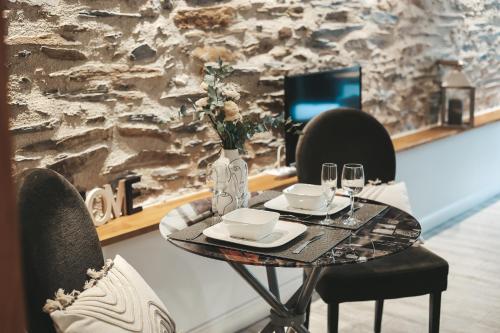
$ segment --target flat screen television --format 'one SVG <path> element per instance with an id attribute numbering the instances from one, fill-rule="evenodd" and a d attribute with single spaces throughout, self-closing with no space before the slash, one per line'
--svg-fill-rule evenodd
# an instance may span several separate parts
<path id="1" fill-rule="evenodd" d="M 285 76 L 284 87 L 284 96 L 285 118 L 291 118 L 292 122 L 302 125 L 298 128 L 303 128 L 307 122 L 320 113 L 326 111 L 338 108 L 351 108 L 361 110 L 361 66 L 350 67 L 321 72 L 290 76 Z M 290 132 L 285 132 L 285 142 L 286 164 L 291 166 L 295 161 L 295 152 L 298 139 L 298 135 Z"/>

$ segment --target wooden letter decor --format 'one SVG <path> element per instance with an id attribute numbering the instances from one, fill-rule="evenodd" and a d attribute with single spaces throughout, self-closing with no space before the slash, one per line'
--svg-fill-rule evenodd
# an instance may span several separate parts
<path id="1" fill-rule="evenodd" d="M 128 176 L 124 181 L 125 192 L 126 202 L 126 215 L 131 215 L 139 212 L 142 211 L 142 207 L 133 207 L 133 198 L 138 196 L 140 193 L 132 188 L 132 184 L 139 182 L 141 180 L 141 176 Z"/>
<path id="2" fill-rule="evenodd" d="M 119 179 L 115 196 L 110 184 L 103 185 L 103 188 L 95 188 L 87 192 L 85 202 L 87 208 L 93 220 L 95 226 L 99 226 L 104 224 L 113 218 L 117 218 L 123 215 L 130 215 L 141 211 L 143 207 L 133 207 L 133 198 L 139 195 L 132 189 L 132 184 L 140 181 L 141 177 L 139 176 L 130 176 L 123 179 Z"/>

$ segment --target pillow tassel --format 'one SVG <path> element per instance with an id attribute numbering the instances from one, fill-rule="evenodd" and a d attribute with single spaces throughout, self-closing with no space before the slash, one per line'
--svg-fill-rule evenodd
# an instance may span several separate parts
<path id="1" fill-rule="evenodd" d="M 87 270 L 87 274 L 91 279 L 96 280 L 97 280 L 103 277 L 104 276 L 104 272 L 103 270 L 97 271 L 94 269 L 90 268 Z"/>
<path id="2" fill-rule="evenodd" d="M 56 310 L 61 310 L 73 303 L 76 298 L 81 292 L 74 290 L 70 293 L 66 294 L 64 290 L 60 288 L 55 294 L 54 299 L 47 299 L 45 304 L 43 308 L 43 312 L 50 313 Z"/>
<path id="3" fill-rule="evenodd" d="M 75 297 L 70 293 L 71 294 L 66 294 L 63 289 L 58 289 L 55 296 L 57 301 L 64 307 L 68 306 L 70 304 L 74 301 Z"/>
<path id="4" fill-rule="evenodd" d="M 59 310 L 64 310 L 68 306 L 72 304 L 80 294 L 80 291 L 74 290 L 66 295 L 65 291 L 60 287 L 55 294 L 54 299 L 47 299 L 43 309 L 44 312 L 49 314 L 54 311 Z M 87 269 L 87 275 L 91 278 L 85 282 L 83 289 L 85 290 L 90 288 L 94 286 L 97 282 L 100 279 L 106 275 L 113 265 L 113 261 L 109 258 L 99 272 L 94 269 Z"/>
<path id="5" fill-rule="evenodd" d="M 371 185 L 378 185 L 382 184 L 382 181 L 378 178 L 375 180 L 368 180 L 368 184 Z"/>
<path id="6" fill-rule="evenodd" d="M 47 298 L 46 303 L 43 307 L 43 311 L 46 313 L 50 314 L 51 313 L 54 311 L 63 309 L 63 307 L 59 301 L 50 299 L 48 299 Z"/>
<path id="7" fill-rule="evenodd" d="M 94 279 L 90 279 L 86 281 L 85 282 L 83 288 L 85 290 L 89 289 L 93 287 L 97 281 Z"/>
<path id="8" fill-rule="evenodd" d="M 111 259 L 107 259 L 104 265 L 100 271 L 96 271 L 95 269 L 91 268 L 90 267 L 87 271 L 87 275 L 91 278 L 85 282 L 83 289 L 86 290 L 94 286 L 97 282 L 100 279 L 106 275 L 113 265 L 113 260 Z"/>

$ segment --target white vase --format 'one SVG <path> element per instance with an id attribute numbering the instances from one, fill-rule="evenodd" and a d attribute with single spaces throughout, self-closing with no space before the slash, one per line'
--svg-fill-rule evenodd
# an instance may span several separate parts
<path id="1" fill-rule="evenodd" d="M 248 167 L 246 162 L 241 158 L 237 149 L 229 150 L 225 149 L 218 160 L 213 163 L 214 173 L 214 184 L 212 206 L 213 210 L 223 215 L 237 208 L 248 207 L 249 196 L 248 185 Z"/>

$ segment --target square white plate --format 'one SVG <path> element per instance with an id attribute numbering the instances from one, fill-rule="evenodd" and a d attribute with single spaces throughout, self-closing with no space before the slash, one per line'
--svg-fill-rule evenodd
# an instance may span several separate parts
<path id="1" fill-rule="evenodd" d="M 298 208 L 290 207 L 286 198 L 283 194 L 275 198 L 264 203 L 264 206 L 269 209 L 285 212 L 300 214 L 318 216 L 326 216 L 326 209 L 322 210 L 307 210 Z M 340 196 L 335 196 L 330 209 L 329 214 L 333 214 L 342 210 L 349 206 L 350 202 L 349 198 Z"/>
<path id="2" fill-rule="evenodd" d="M 271 248 L 283 245 L 305 232 L 308 229 L 305 225 L 298 223 L 282 221 L 278 221 L 275 226 L 271 234 L 261 239 L 256 241 L 238 238 L 234 238 L 230 236 L 227 226 L 223 223 L 216 224 L 204 230 L 203 233 L 207 237 L 219 240 L 233 243 L 252 247 L 263 248 Z"/>

